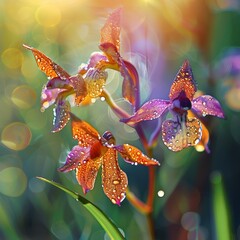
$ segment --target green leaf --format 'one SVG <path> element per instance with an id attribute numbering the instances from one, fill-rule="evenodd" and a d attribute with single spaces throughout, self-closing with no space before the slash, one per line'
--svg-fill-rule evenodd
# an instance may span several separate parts
<path id="1" fill-rule="evenodd" d="M 213 200 L 212 203 L 213 207 L 214 219 L 216 234 L 216 239 L 221 240 L 229 239 L 233 239 L 232 232 L 232 230 L 230 218 L 230 213 L 225 190 L 221 173 L 216 171 L 212 174 L 211 179 L 213 196 Z"/>
<path id="2" fill-rule="evenodd" d="M 119 230 L 114 224 L 107 216 L 104 212 L 95 205 L 85 198 L 81 196 L 77 193 L 70 190 L 66 188 L 62 185 L 53 181 L 51 181 L 42 177 L 37 177 L 37 178 L 50 184 L 62 190 L 81 203 L 96 219 L 99 223 L 104 229 L 111 239 L 118 240 L 120 240 L 125 239 Z"/>

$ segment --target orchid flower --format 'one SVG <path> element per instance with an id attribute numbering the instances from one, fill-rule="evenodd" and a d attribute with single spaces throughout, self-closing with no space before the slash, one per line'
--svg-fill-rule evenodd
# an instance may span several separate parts
<path id="1" fill-rule="evenodd" d="M 100 166 L 102 166 L 102 181 L 103 189 L 107 197 L 115 204 L 119 205 L 125 197 L 128 181 L 127 176 L 124 171 L 121 170 L 118 164 L 117 151 L 125 161 L 134 165 L 140 164 L 145 166 L 158 165 L 160 164 L 154 159 L 150 159 L 135 147 L 128 144 L 119 145 L 115 145 L 115 139 L 110 131 L 106 131 L 101 137 L 99 134 L 91 125 L 71 114 L 72 122 L 72 134 L 74 139 L 78 140 L 78 145 L 74 146 L 68 155 L 65 163 L 58 171 L 65 172 L 76 170 L 76 177 L 78 182 L 82 187 L 84 194 L 93 189 L 96 177 Z"/>
<path id="2" fill-rule="evenodd" d="M 120 72 L 123 77 L 122 94 L 125 99 L 136 109 L 139 107 L 139 79 L 137 71 L 135 67 L 129 62 L 123 59 L 120 54 L 120 39 L 121 21 L 122 9 L 118 8 L 110 14 L 104 26 L 102 27 L 101 32 L 100 43 L 99 47 L 102 52 L 96 52 L 92 54 L 88 63 L 80 66 L 79 72 L 81 75 L 85 74 L 89 71 L 93 71 L 93 69 L 97 69 L 98 71 L 102 71 L 108 68 L 116 70 Z"/>
<path id="3" fill-rule="evenodd" d="M 195 116 L 202 117 L 209 115 L 215 116 L 220 118 L 224 118 L 224 114 L 220 104 L 216 99 L 209 95 L 204 95 L 194 98 L 194 95 L 197 90 L 196 84 L 194 80 L 191 67 L 188 61 L 186 60 L 181 67 L 175 78 L 170 90 L 169 97 L 170 100 L 154 99 L 147 102 L 132 116 L 130 118 L 120 120 L 131 125 L 141 121 L 150 120 L 160 118 L 161 124 L 163 142 L 171 151 L 179 151 L 190 146 L 195 146 L 201 141 L 203 132 L 203 126 L 200 120 L 196 117 L 189 117 L 188 111 L 191 110 Z M 172 116 L 172 118 L 166 120 L 167 115 L 169 112 Z M 206 137 L 206 131 L 204 131 Z"/>
<path id="4" fill-rule="evenodd" d="M 70 113 L 70 105 L 66 98 L 70 95 L 75 94 L 75 104 L 78 105 L 83 101 L 87 94 L 86 85 L 81 75 L 79 74 L 71 76 L 66 71 L 44 54 L 38 50 L 32 47 L 26 45 L 22 45 L 27 49 L 31 50 L 35 58 L 37 64 L 41 71 L 44 72 L 49 79 L 47 83 L 43 87 L 41 97 L 41 110 L 43 111 L 53 104 L 55 104 L 54 113 L 53 127 L 52 131 L 55 132 L 59 131 L 66 125 L 70 118 L 69 111 Z"/>

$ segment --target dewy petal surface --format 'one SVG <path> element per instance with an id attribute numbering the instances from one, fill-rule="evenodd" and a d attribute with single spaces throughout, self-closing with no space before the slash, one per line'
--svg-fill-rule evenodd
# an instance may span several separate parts
<path id="1" fill-rule="evenodd" d="M 52 132 L 57 132 L 63 129 L 66 125 L 70 119 L 70 115 L 69 113 L 71 108 L 69 102 L 68 102 L 64 100 L 58 100 L 55 107 L 53 110 L 54 113 L 53 126 Z"/>
<path id="2" fill-rule="evenodd" d="M 145 155 L 137 148 L 131 145 L 127 144 L 122 144 L 124 145 L 115 146 L 115 148 L 120 154 L 126 162 L 133 164 L 139 164 L 147 166 L 154 165 L 160 165 L 158 161 L 154 159 L 150 158 L 152 159 L 149 158 Z"/>
<path id="3" fill-rule="evenodd" d="M 117 153 L 115 149 L 111 148 L 110 147 L 103 157 L 102 170 L 102 180 L 103 188 L 104 192 L 109 199 L 115 204 L 120 205 L 120 203 L 124 200 L 128 183 L 127 175 L 121 170 L 118 164 L 117 157 Z"/>
<path id="4" fill-rule="evenodd" d="M 156 99 L 154 99 L 147 102 L 131 117 L 127 119 L 123 119 L 120 121 L 125 122 L 131 124 L 146 120 L 152 120 L 161 117 L 161 116 L 168 107 L 170 105 L 170 101 L 166 100 Z"/>
<path id="5" fill-rule="evenodd" d="M 87 92 L 90 97 L 95 98 L 99 97 L 105 85 L 107 77 L 107 72 L 101 70 L 96 68 L 90 68 L 86 74 L 85 79 L 86 86 L 87 88 Z"/>
<path id="6" fill-rule="evenodd" d="M 63 89 L 47 89 L 46 86 L 43 86 L 42 92 L 41 95 L 41 111 L 43 111 L 53 104 L 55 103 L 56 99 L 61 92 L 66 91 Z"/>
<path id="7" fill-rule="evenodd" d="M 192 101 L 194 95 L 197 90 L 196 86 L 196 82 L 194 80 L 191 67 L 188 61 L 184 61 L 184 62 L 176 76 L 174 81 L 170 89 L 169 98 L 172 101 L 177 98 L 178 98 L 179 94 L 183 91 L 185 92 L 187 98 L 191 101 Z"/>
<path id="8" fill-rule="evenodd" d="M 122 10 L 121 8 L 118 8 L 109 15 L 104 26 L 102 27 L 101 32 L 101 36 L 100 43 L 112 43 L 117 49 L 119 52 L 120 42 L 120 25 Z"/>
<path id="9" fill-rule="evenodd" d="M 79 73 L 78 75 L 72 76 L 69 79 L 69 81 L 74 90 L 75 94 L 75 101 L 76 105 L 79 105 L 85 98 L 87 94 L 87 87 L 85 82 L 83 78 Z"/>
<path id="10" fill-rule="evenodd" d="M 97 176 L 98 171 L 102 163 L 102 159 L 100 158 L 93 160 L 90 158 L 85 161 L 82 162 L 76 169 L 76 177 L 78 182 L 82 187 L 84 194 L 86 194 L 86 193 L 94 188 L 94 184 Z"/>
<path id="11" fill-rule="evenodd" d="M 195 98 L 192 102 L 192 108 L 195 113 L 200 116 L 204 116 L 209 115 L 216 116 L 220 118 L 224 118 L 224 114 L 220 104 L 216 99 L 209 95 L 202 95 L 202 96 Z"/>
<path id="12" fill-rule="evenodd" d="M 179 151 L 190 146 L 193 146 L 199 143 L 200 140 L 202 135 L 201 124 L 199 120 L 195 118 L 187 118 L 182 121 L 165 120 L 162 125 L 162 138 L 164 143 L 170 150 L 175 151 Z"/>
<path id="13" fill-rule="evenodd" d="M 73 138 L 78 140 L 79 145 L 83 147 L 87 147 L 91 146 L 95 143 L 100 140 L 100 136 L 98 132 L 92 126 L 86 122 L 76 117 L 75 115 L 71 114 L 72 122 L 72 132 Z"/>
<path id="14" fill-rule="evenodd" d="M 78 146 L 74 146 L 68 155 L 65 164 L 61 167 L 57 169 L 62 172 L 66 172 L 71 171 L 75 169 L 81 164 L 89 158 L 90 152 L 90 148 L 87 148 L 81 147 L 77 145 Z"/>
<path id="15" fill-rule="evenodd" d="M 26 45 L 22 45 L 26 48 L 32 51 L 33 54 L 35 58 L 37 64 L 40 70 L 46 74 L 49 78 L 59 77 L 63 79 L 66 79 L 70 77 L 70 76 L 66 71 L 44 54 L 38 50 L 32 47 Z"/>

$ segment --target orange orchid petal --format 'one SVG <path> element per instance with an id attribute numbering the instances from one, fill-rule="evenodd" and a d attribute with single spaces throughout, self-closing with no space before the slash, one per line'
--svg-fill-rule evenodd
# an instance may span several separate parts
<path id="1" fill-rule="evenodd" d="M 210 153 L 210 150 L 208 146 L 209 138 L 209 132 L 206 126 L 199 120 L 201 122 L 202 134 L 201 140 L 200 140 L 198 144 L 194 146 L 196 150 L 196 151 L 201 152 L 205 150 L 208 153 Z M 188 111 L 188 116 L 191 117 L 195 117 L 195 116 L 192 111 Z"/>
<path id="2" fill-rule="evenodd" d="M 120 203 L 124 200 L 128 183 L 127 175 L 120 168 L 118 164 L 116 150 L 110 147 L 103 157 L 102 170 L 102 179 L 103 189 L 106 195 L 112 202 L 112 203 L 116 204 L 120 206 Z"/>
<path id="3" fill-rule="evenodd" d="M 117 49 L 117 51 L 119 51 L 120 43 L 120 25 L 122 10 L 123 9 L 119 8 L 117 9 L 111 13 L 106 21 L 105 25 L 102 27 L 101 32 L 101 37 L 100 42 L 101 44 L 106 43 L 110 43 L 114 45 Z"/>
<path id="4" fill-rule="evenodd" d="M 94 184 L 97 176 L 97 174 L 102 162 L 102 159 L 100 158 L 93 160 L 89 158 L 78 166 L 76 169 L 76 177 L 78 182 L 82 187 L 84 194 L 86 194 L 86 193 L 94 188 Z"/>
<path id="5" fill-rule="evenodd" d="M 172 101 L 177 98 L 182 91 L 184 91 L 186 95 L 186 96 L 191 102 L 193 99 L 193 97 L 196 91 L 197 91 L 196 84 L 194 80 L 191 67 L 188 61 L 186 60 L 181 67 L 171 87 L 169 95 L 169 99 Z"/>
<path id="6" fill-rule="evenodd" d="M 71 114 L 72 122 L 72 132 L 73 138 L 78 140 L 80 146 L 85 147 L 91 146 L 98 141 L 99 141 L 100 137 L 99 133 L 89 124 L 86 122 L 76 117 L 75 115 Z"/>
<path id="7" fill-rule="evenodd" d="M 133 164 L 139 164 L 148 166 L 153 165 L 160 165 L 158 161 L 154 159 L 151 159 L 149 158 L 145 155 L 137 148 L 131 145 L 127 144 L 123 144 L 123 145 L 116 146 L 117 151 L 118 151 L 126 162 Z"/>
<path id="8" fill-rule="evenodd" d="M 85 82 L 83 78 L 80 74 L 73 76 L 69 78 L 69 82 L 70 82 L 74 89 L 75 95 L 75 101 L 76 105 L 78 105 L 84 100 L 87 95 L 87 87 Z"/>
<path id="9" fill-rule="evenodd" d="M 202 137 L 200 141 L 195 147 L 195 149 L 199 152 L 204 151 L 204 150 L 208 153 L 210 153 L 210 150 L 208 146 L 209 138 L 209 132 L 205 125 L 201 122 L 202 130 Z"/>
<path id="10" fill-rule="evenodd" d="M 26 48 L 32 51 L 33 54 L 35 58 L 37 64 L 40 70 L 46 74 L 47 76 L 48 77 L 52 79 L 52 78 L 59 77 L 63 79 L 69 78 L 70 76 L 68 73 L 57 64 L 44 54 L 38 50 L 32 47 L 26 45 L 22 45 Z"/>

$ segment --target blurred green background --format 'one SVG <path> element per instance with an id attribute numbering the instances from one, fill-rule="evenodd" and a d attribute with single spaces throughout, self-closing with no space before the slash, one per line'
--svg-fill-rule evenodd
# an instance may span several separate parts
<path id="1" fill-rule="evenodd" d="M 38 180 L 36 175 L 52 179 L 82 194 L 82 190 L 76 183 L 74 173 L 62 174 L 56 170 L 65 160 L 67 153 L 76 143 L 72 138 L 69 125 L 59 133 L 52 134 L 51 130 L 53 114 L 51 109 L 47 109 L 44 113 L 40 113 L 40 94 L 43 85 L 47 80 L 44 74 L 38 69 L 31 53 L 21 46 L 27 44 L 36 48 L 43 52 L 70 73 L 75 74 L 81 63 L 86 63 L 91 53 L 98 50 L 101 29 L 109 13 L 117 7 L 123 7 L 123 25 L 121 33 L 121 55 L 135 65 L 139 72 L 141 84 L 141 97 L 142 103 L 151 98 L 168 98 L 169 88 L 183 60 L 188 58 L 192 66 L 194 75 L 200 90 L 217 98 L 221 103 L 226 115 L 226 120 L 207 117 L 204 121 L 210 132 L 210 144 L 211 154 L 197 152 L 194 148 L 186 149 L 179 153 L 173 153 L 164 146 L 160 138 L 157 146 L 154 150 L 154 157 L 162 163 L 158 171 L 154 213 L 156 233 L 156 239 L 183 240 L 215 240 L 240 239 L 240 196 L 239 192 L 240 174 L 240 112 L 240 3 L 236 0 L 138 0 L 134 1 L 54 0 L 0 0 L 0 7 L 0 84 L 0 129 L 1 133 L 0 154 L 0 239 L 107 239 L 103 230 L 89 213 L 75 201 L 62 192 Z M 100 173 L 94 189 L 85 196 L 100 207 L 124 232 L 128 239 L 148 239 L 145 219 L 125 199 L 120 207 L 113 205 L 102 192 Z M 144 151 L 134 130 L 122 124 L 103 101 L 97 100 L 95 104 L 72 109 L 76 114 L 93 125 L 101 134 L 106 130 L 112 131 L 119 144 L 125 142 L 139 147 Z M 120 160 L 121 167 L 127 172 L 131 190 L 143 200 L 147 196 L 147 169 L 128 165 Z M 121 77 L 117 72 L 109 71 L 109 77 L 106 87 L 120 106 L 128 107 L 121 97 Z M 156 127 L 156 121 L 144 123 L 147 135 Z"/>

